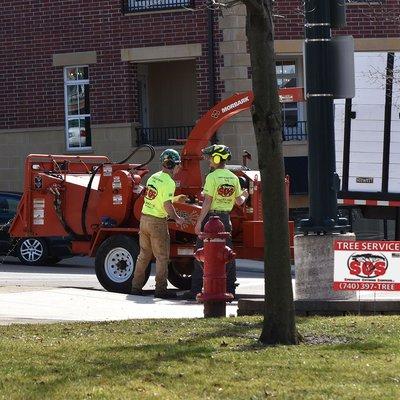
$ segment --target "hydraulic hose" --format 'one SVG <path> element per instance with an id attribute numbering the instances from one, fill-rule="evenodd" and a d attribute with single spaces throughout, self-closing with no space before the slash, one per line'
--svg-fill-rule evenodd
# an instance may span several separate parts
<path id="1" fill-rule="evenodd" d="M 87 208 L 91 190 L 92 184 L 93 181 L 96 174 L 103 165 L 103 163 L 99 165 L 91 172 L 91 175 L 88 184 L 86 188 L 85 194 L 82 206 L 81 219 L 81 225 L 83 233 L 86 237 L 88 235 L 86 225 L 86 218 Z"/>
<path id="2" fill-rule="evenodd" d="M 67 223 L 65 219 L 62 211 L 61 202 L 61 195 L 57 189 L 50 189 L 50 191 L 54 196 L 54 200 L 53 205 L 57 216 L 65 231 L 75 240 L 89 240 L 89 237 L 87 236 L 80 235 L 73 231 L 73 230 Z"/>
<path id="3" fill-rule="evenodd" d="M 142 148 L 147 148 L 149 149 L 151 154 L 149 160 L 144 163 L 139 165 L 137 168 L 138 169 L 139 169 L 148 164 L 154 159 L 155 155 L 155 151 L 154 147 L 148 144 L 143 144 L 133 150 L 125 159 L 121 161 L 116 163 L 117 164 L 123 164 L 127 162 L 136 152 Z"/>
<path id="4" fill-rule="evenodd" d="M 87 209 L 91 191 L 92 183 L 96 174 L 103 165 L 104 164 L 100 164 L 91 172 L 91 176 L 87 185 L 83 202 L 82 206 L 81 219 L 81 225 L 84 236 L 87 236 L 86 217 Z M 139 169 L 148 164 L 154 159 L 155 155 L 155 150 L 153 146 L 146 144 L 144 144 L 134 149 L 124 160 L 113 164 L 123 164 L 127 162 L 136 152 L 142 148 L 148 148 L 150 151 L 150 158 L 144 163 L 135 168 Z"/>

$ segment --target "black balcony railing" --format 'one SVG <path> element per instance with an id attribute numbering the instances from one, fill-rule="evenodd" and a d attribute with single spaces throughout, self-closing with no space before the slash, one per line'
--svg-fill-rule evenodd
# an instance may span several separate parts
<path id="1" fill-rule="evenodd" d="M 148 11 L 163 10 L 185 8 L 194 8 L 194 0 L 122 0 L 122 9 L 123 13 L 140 12 Z"/>
<path id="2" fill-rule="evenodd" d="M 167 146 L 183 142 L 188 136 L 193 127 L 194 126 L 177 126 L 175 127 L 160 127 L 146 128 L 138 127 L 136 128 L 137 140 L 137 145 L 148 144 L 155 146 Z M 299 121 L 294 125 L 292 126 L 284 125 L 282 133 L 284 141 L 298 141 L 307 140 L 306 123 L 305 121 Z"/>
<path id="3" fill-rule="evenodd" d="M 149 144 L 155 146 L 166 146 L 173 145 L 178 143 L 182 143 L 183 140 L 187 138 L 193 126 L 179 126 L 175 127 L 166 127 L 146 128 L 136 127 L 137 139 L 137 145 L 145 144 Z"/>
<path id="4" fill-rule="evenodd" d="M 307 140 L 306 121 L 297 121 L 297 123 L 293 125 L 290 125 L 284 124 L 282 132 L 283 140 L 286 141 L 292 141 L 297 140 L 301 141 L 303 140 Z"/>

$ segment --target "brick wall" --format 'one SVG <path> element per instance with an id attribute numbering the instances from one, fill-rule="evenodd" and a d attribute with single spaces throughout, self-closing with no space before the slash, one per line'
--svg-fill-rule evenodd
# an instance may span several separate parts
<path id="1" fill-rule="evenodd" d="M 361 4 L 351 4 L 347 6 L 347 29 L 335 30 L 334 34 L 345 34 L 352 35 L 356 38 L 373 38 L 396 37 L 400 36 L 400 0 L 384 0 L 382 4 L 368 4 L 368 2 Z M 303 1 L 295 0 L 277 0 L 275 10 L 275 14 L 280 16 L 275 19 L 275 31 L 276 39 L 286 40 L 293 39 L 302 39 L 304 36 L 304 18 Z"/>
<path id="2" fill-rule="evenodd" d="M 198 104 L 199 116 L 209 108 L 209 90 L 207 58 L 207 10 L 202 6 L 203 0 L 197 1 L 196 12 L 186 11 L 122 15 L 120 0 L 74 0 L 44 1 L 28 0 L 23 2 L 3 1 L 0 17 L 0 35 L 2 42 L 0 49 L 0 67 L 3 77 L 0 82 L 0 129 L 12 129 L 24 127 L 64 126 L 63 67 L 52 67 L 52 54 L 57 53 L 79 51 L 97 51 L 97 64 L 90 65 L 91 101 L 92 124 L 135 122 L 137 118 L 137 108 L 135 104 L 135 65 L 121 61 L 120 50 L 124 48 L 196 43 L 202 43 L 203 55 L 197 60 Z M 348 28 L 336 32 L 361 37 L 395 37 L 400 35 L 400 0 L 386 0 L 383 5 L 348 5 L 347 19 Z M 276 39 L 302 39 L 303 33 L 302 0 L 277 0 L 275 12 L 283 17 L 276 19 Z M 224 88 L 219 73 L 222 60 L 219 54 L 219 44 L 222 40 L 222 33 L 217 29 L 217 12 L 215 16 L 216 93 L 218 101 Z"/>
<path id="3" fill-rule="evenodd" d="M 135 81 L 135 66 L 127 62 L 121 62 L 121 49 L 126 48 L 201 43 L 203 47 L 203 55 L 197 60 L 198 108 L 200 115 L 208 109 L 207 30 L 207 10 L 197 3 L 196 12 L 182 11 L 147 13 L 121 14 L 121 0 L 74 0 L 42 1 L 30 0 L 19 2 L 6 0 L 2 2 L 2 11 L 0 15 L 0 35 L 2 42 L 0 49 L 0 69 L 3 77 L 0 81 L 0 129 L 14 129 L 24 127 L 47 127 L 64 125 L 64 98 L 63 67 L 52 67 L 52 57 L 54 53 L 63 53 L 89 51 L 97 51 L 97 63 L 89 66 L 91 93 L 90 91 L 92 124 L 133 122 L 137 120 L 137 108 L 134 101 L 136 92 Z M 218 42 L 221 38 L 221 33 L 216 30 L 216 55 L 218 55 Z M 217 79 L 217 96 L 219 99 L 222 86 L 221 82 Z"/>

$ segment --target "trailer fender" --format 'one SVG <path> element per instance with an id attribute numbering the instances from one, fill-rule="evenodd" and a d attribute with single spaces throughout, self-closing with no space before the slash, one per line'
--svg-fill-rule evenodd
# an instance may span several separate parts
<path id="1" fill-rule="evenodd" d="M 97 251 L 99 247 L 105 240 L 111 236 L 117 235 L 138 236 L 139 228 L 122 228 L 101 228 L 96 234 L 93 239 L 89 254 L 90 257 L 95 257 Z"/>

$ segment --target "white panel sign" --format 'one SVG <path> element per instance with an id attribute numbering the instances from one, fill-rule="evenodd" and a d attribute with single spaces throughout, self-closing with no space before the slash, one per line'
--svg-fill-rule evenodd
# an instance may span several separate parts
<path id="1" fill-rule="evenodd" d="M 36 198 L 34 199 L 33 200 L 33 225 L 44 225 L 45 213 L 45 199 L 43 198 Z"/>
<path id="2" fill-rule="evenodd" d="M 400 291 L 400 241 L 335 241 L 334 246 L 334 276 L 333 289 L 339 291 L 343 290 L 392 291 Z"/>
<path id="3" fill-rule="evenodd" d="M 351 138 L 349 160 L 349 176 L 348 189 L 351 191 L 374 192 L 381 190 L 383 144 L 385 92 L 386 52 L 356 52 L 355 57 L 356 94 L 352 101 L 352 109 L 356 114 L 356 118 L 351 120 Z M 335 102 L 335 123 L 336 159 L 341 163 L 343 159 L 344 103 Z M 362 182 L 359 177 L 372 177 L 369 181 Z M 339 170 L 341 179 L 341 171 Z"/>

